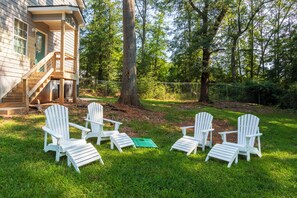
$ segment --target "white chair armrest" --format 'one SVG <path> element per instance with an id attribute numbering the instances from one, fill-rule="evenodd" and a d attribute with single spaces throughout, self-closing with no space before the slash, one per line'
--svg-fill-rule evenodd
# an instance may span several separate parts
<path id="1" fill-rule="evenodd" d="M 119 125 L 123 123 L 109 119 L 103 118 L 104 121 L 107 121 L 115 124 L 119 124 Z"/>
<path id="2" fill-rule="evenodd" d="M 78 129 L 84 132 L 89 132 L 90 130 L 90 129 L 76 124 L 74 123 L 69 122 L 69 125 Z"/>
<path id="3" fill-rule="evenodd" d="M 214 131 L 214 129 L 206 129 L 204 130 L 200 130 L 204 133 L 208 133 L 206 132 Z"/>
<path id="4" fill-rule="evenodd" d="M 184 127 L 180 127 L 182 130 L 183 137 L 184 136 L 186 135 L 186 130 L 192 128 L 196 127 L 194 126 L 185 126 Z"/>
<path id="5" fill-rule="evenodd" d="M 188 129 L 196 127 L 194 126 L 186 126 L 182 127 L 179 128 L 183 129 Z"/>
<path id="6" fill-rule="evenodd" d="M 217 134 L 220 134 L 222 138 L 223 143 L 224 142 L 227 142 L 226 135 L 229 134 L 236 133 L 239 131 L 228 131 L 224 132 L 220 132 Z"/>
<path id="7" fill-rule="evenodd" d="M 247 138 L 256 137 L 261 136 L 263 134 L 261 133 L 257 133 L 259 134 L 246 135 Z"/>
<path id="8" fill-rule="evenodd" d="M 218 134 L 223 135 L 228 134 L 237 133 L 239 131 L 227 131 L 225 132 L 218 132 Z"/>
<path id="9" fill-rule="evenodd" d="M 99 122 L 94 121 L 87 119 L 85 119 L 85 121 L 90 122 L 94 124 L 100 125 L 103 126 L 105 125 Z"/>
<path id="10" fill-rule="evenodd" d="M 45 126 L 43 126 L 42 129 L 47 133 L 48 133 L 58 139 L 62 138 L 62 136 L 58 134 L 57 134 L 52 130 L 49 128 Z"/>

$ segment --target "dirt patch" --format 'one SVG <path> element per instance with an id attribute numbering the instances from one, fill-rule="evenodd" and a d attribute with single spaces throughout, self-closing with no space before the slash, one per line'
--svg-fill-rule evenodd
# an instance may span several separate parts
<path id="1" fill-rule="evenodd" d="M 137 108 L 126 105 L 115 103 L 104 103 L 100 102 L 104 108 L 104 117 L 110 119 L 122 122 L 128 122 L 132 120 L 144 121 L 152 124 L 166 124 L 166 121 L 164 117 L 164 113 L 151 111 L 143 108 Z M 178 108 L 186 109 L 201 108 L 204 106 L 210 106 L 221 109 L 229 109 L 234 111 L 247 112 L 272 112 L 274 108 L 260 106 L 260 105 L 249 104 L 234 102 L 220 102 L 213 104 L 203 104 L 195 102 L 188 102 L 186 103 L 182 103 Z M 65 103 L 65 106 L 67 106 L 72 116 L 80 122 L 86 117 L 87 113 L 87 105 L 93 101 L 85 101 L 79 100 L 76 104 L 70 103 Z M 213 144 L 222 142 L 221 136 L 217 133 L 236 129 L 232 126 L 230 126 L 227 120 L 213 120 L 213 127 L 215 130 L 213 133 Z M 130 128 L 129 126 L 121 126 L 121 131 L 126 133 L 132 137 L 137 137 L 138 133 Z M 192 126 L 194 120 L 189 120 L 176 124 L 176 127 L 188 126 Z M 233 142 L 237 141 L 237 134 L 227 134 L 227 140 Z M 43 112 L 47 107 L 57 103 L 48 103 L 42 105 Z M 33 108 L 29 113 L 38 113 Z M 188 130 L 189 134 L 193 134 L 193 130 Z"/>

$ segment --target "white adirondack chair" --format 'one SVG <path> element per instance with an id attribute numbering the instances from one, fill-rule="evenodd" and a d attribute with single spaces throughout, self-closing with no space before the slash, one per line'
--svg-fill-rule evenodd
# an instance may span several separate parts
<path id="1" fill-rule="evenodd" d="M 176 149 L 176 150 L 180 150 L 186 152 L 188 156 L 189 155 L 194 151 L 195 155 L 197 151 L 197 147 L 201 147 L 203 151 L 205 150 L 205 146 L 207 146 L 211 147 L 212 145 L 212 131 L 215 129 L 212 129 L 212 124 L 213 116 L 210 114 L 206 112 L 202 112 L 195 115 L 195 124 L 196 125 L 192 126 L 181 127 L 182 131 L 183 137 L 176 141 L 171 148 L 171 150 Z M 186 130 L 191 128 L 194 128 L 194 137 L 188 136 L 186 134 Z M 210 135 L 210 137 L 209 141 L 207 140 L 208 136 L 209 135 Z"/>
<path id="2" fill-rule="evenodd" d="M 69 149 L 78 146 L 85 145 L 86 141 L 83 139 L 74 139 L 70 138 L 69 130 L 69 126 L 75 127 L 76 128 L 82 131 L 82 135 L 89 131 L 91 130 L 73 123 L 70 123 L 68 117 L 68 110 L 66 107 L 59 105 L 53 105 L 45 110 L 46 120 L 46 125 L 41 128 L 44 130 L 44 151 L 46 152 L 50 151 L 54 151 L 56 152 L 56 156 L 55 160 L 58 161 L 60 160 L 60 157 L 65 155 L 68 148 Z M 47 135 L 50 134 L 52 138 L 52 143 L 48 143 L 47 140 Z"/>
<path id="3" fill-rule="evenodd" d="M 248 156 L 247 157 L 247 161 L 250 161 L 250 154 L 256 154 L 260 157 L 262 156 L 261 152 L 260 137 L 262 135 L 259 131 L 259 118 L 253 115 L 249 114 L 241 115 L 238 119 L 238 130 L 236 131 L 232 131 L 222 132 L 218 133 L 222 136 L 223 144 L 224 144 L 232 146 L 239 148 L 239 154 Z M 226 135 L 232 133 L 237 133 L 237 143 L 235 143 L 227 142 Z M 259 148 L 255 147 L 254 148 L 256 136 L 258 139 L 258 147 Z"/>
<path id="4" fill-rule="evenodd" d="M 110 140 L 110 136 L 117 134 L 119 134 L 119 130 L 118 132 L 119 126 L 123 123 L 112 120 L 103 118 L 103 106 L 97 103 L 93 102 L 88 105 L 88 112 L 86 120 L 86 127 L 88 127 L 88 123 L 90 122 L 91 128 L 91 132 L 87 133 L 87 135 L 85 137 L 86 141 L 88 138 L 97 137 L 97 145 L 100 145 L 101 141 L 106 140 Z M 103 125 L 104 127 L 103 121 L 105 121 L 110 122 L 114 124 L 114 130 L 108 131 L 103 130 Z"/>

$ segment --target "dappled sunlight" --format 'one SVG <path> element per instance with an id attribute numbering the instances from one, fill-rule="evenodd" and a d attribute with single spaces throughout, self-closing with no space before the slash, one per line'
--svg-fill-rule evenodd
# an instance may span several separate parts
<path id="1" fill-rule="evenodd" d="M 296 164 L 297 162 L 297 153 L 281 151 L 275 151 L 273 152 L 265 153 L 264 152 L 263 157 L 273 158 L 279 160 L 296 160 Z"/>
<path id="2" fill-rule="evenodd" d="M 297 129 L 297 123 L 288 123 L 280 121 L 270 121 L 267 123 L 277 125 L 284 128 L 285 127 L 293 129 Z"/>
<path id="3" fill-rule="evenodd" d="M 272 122 L 270 116 L 261 115 L 260 128 L 264 134 L 261 140 L 263 155 L 262 159 L 252 154 L 251 161 L 247 162 L 245 157 L 240 156 L 238 164 L 233 164 L 231 168 L 227 169 L 227 162 L 215 159 L 205 162 L 206 156 L 210 149 L 208 147 L 204 153 L 199 147 L 197 153 L 188 156 L 183 152 L 170 149 L 174 142 L 182 136 L 180 126 L 193 123 L 196 110 L 190 109 L 178 109 L 178 106 L 160 108 L 163 113 L 171 116 L 169 120 L 165 119 L 160 122 L 155 122 L 150 119 L 144 120 L 135 117 L 125 121 L 121 127 L 127 134 L 133 134 L 137 137 L 145 137 L 150 138 L 157 144 L 158 148 L 137 148 L 129 147 L 123 148 L 123 154 L 116 149 L 110 150 L 110 141 L 103 141 L 100 145 L 96 145 L 97 138 L 91 138 L 87 141 L 92 143 L 101 155 L 105 165 L 102 165 L 97 161 L 80 168 L 81 174 L 76 173 L 73 167 L 69 168 L 65 156 L 56 164 L 55 159 L 55 152 L 43 152 L 44 133 L 41 128 L 45 123 L 45 118 L 43 114 L 17 117 L 1 120 L 0 131 L 0 148 L 1 157 L 0 162 L 1 170 L 4 180 L 0 182 L 5 190 L 1 194 L 10 195 L 9 187 L 20 189 L 11 194 L 20 196 L 19 192 L 24 196 L 49 194 L 53 196 L 68 197 L 78 196 L 82 197 L 87 196 L 122 196 L 129 197 L 146 195 L 150 197 L 175 196 L 181 197 L 186 196 L 216 197 L 219 193 L 223 197 L 227 197 L 231 194 L 237 197 L 242 196 L 252 196 L 259 195 L 267 197 L 274 195 L 284 195 L 280 191 L 285 191 L 288 196 L 293 194 L 290 190 L 293 186 L 294 177 L 297 158 L 295 150 L 296 146 L 294 130 L 290 127 L 294 126 L 293 119 L 285 118 L 274 118 Z M 218 109 L 211 107 L 200 108 L 196 112 L 207 111 L 214 115 L 214 129 L 223 128 L 229 129 L 237 126 L 237 117 L 243 113 Z M 79 109 L 75 111 L 69 111 L 71 120 L 76 120 L 81 123 Z M 71 129 L 71 137 L 80 138 L 81 130 Z M 280 123 L 285 119 L 289 119 L 288 125 Z M 150 118 L 153 118 L 157 112 L 151 112 Z M 146 103 L 148 110 L 153 105 Z M 217 136 L 216 130 L 213 137 Z M 160 104 L 166 106 L 165 102 Z M 277 133 L 282 133 L 281 137 Z"/>

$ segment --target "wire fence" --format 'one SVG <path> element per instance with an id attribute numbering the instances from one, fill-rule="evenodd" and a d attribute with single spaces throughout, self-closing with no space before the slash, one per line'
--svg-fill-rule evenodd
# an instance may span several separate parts
<path id="1" fill-rule="evenodd" d="M 176 82 L 155 82 L 139 81 L 137 84 L 138 88 L 138 92 L 139 96 L 143 99 L 175 100 L 198 100 L 200 96 L 200 83 Z M 217 84 L 210 84 L 209 89 L 209 96 L 212 101 L 231 101 L 252 102 L 262 104 L 265 97 L 264 93 L 261 93 L 261 91 L 254 91 L 247 95 L 247 86 L 239 84 Z M 87 92 L 91 92 L 97 96 L 108 97 L 112 97 L 119 96 L 120 91 L 121 87 L 121 83 L 113 81 L 106 81 L 90 79 L 81 79 L 80 84 L 82 90 Z"/>

